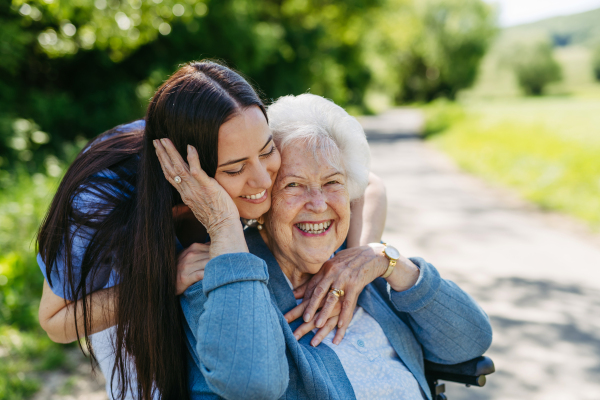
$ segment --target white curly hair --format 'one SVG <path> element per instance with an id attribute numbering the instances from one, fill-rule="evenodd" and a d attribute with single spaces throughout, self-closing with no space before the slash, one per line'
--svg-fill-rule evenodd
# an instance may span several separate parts
<path id="1" fill-rule="evenodd" d="M 305 141 L 307 146 L 311 147 L 315 156 L 320 158 L 344 171 L 346 176 L 346 186 L 351 200 L 359 198 L 363 195 L 368 183 L 370 167 L 370 151 L 363 128 L 357 120 L 351 116 L 342 108 L 331 101 L 320 96 L 312 94 L 304 94 L 297 96 L 290 95 L 281 97 L 267 108 L 267 113 L 275 142 L 281 152 L 289 143 L 299 140 Z"/>

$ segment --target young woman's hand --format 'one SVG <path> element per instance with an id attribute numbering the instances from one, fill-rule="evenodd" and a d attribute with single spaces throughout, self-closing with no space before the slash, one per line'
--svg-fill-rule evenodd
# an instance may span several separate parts
<path id="1" fill-rule="evenodd" d="M 163 172 L 167 180 L 176 188 L 185 204 L 190 208 L 196 217 L 206 228 L 211 238 L 210 254 L 212 258 L 225 253 L 248 252 L 237 208 L 229 195 L 215 179 L 211 178 L 202 170 L 196 149 L 192 146 L 188 146 L 187 164 L 182 158 L 172 143 L 169 139 L 153 140 Z M 179 181 L 174 180 L 179 176 Z"/>
<path id="2" fill-rule="evenodd" d="M 315 327 L 321 328 L 331 323 L 330 318 L 335 314 L 334 309 L 339 306 L 341 310 L 337 324 L 337 331 L 333 341 L 334 345 L 340 343 L 351 320 L 355 310 L 358 298 L 364 287 L 383 274 L 388 267 L 389 261 L 382 253 L 384 246 L 380 244 L 372 244 L 364 246 L 356 247 L 341 251 L 333 258 L 327 261 L 318 273 L 314 275 L 304 288 L 297 288 L 304 291 L 302 303 L 284 315 L 288 321 L 292 321 L 302 316 L 305 322 L 314 321 Z M 329 291 L 332 288 L 344 290 L 344 296 L 338 297 Z M 320 307 L 321 311 L 316 313 Z"/>
<path id="3" fill-rule="evenodd" d="M 177 268 L 178 269 L 177 278 L 176 294 L 180 295 L 190 286 L 204 278 L 204 272 L 206 265 L 210 259 L 210 244 L 193 243 L 179 254 Z"/>

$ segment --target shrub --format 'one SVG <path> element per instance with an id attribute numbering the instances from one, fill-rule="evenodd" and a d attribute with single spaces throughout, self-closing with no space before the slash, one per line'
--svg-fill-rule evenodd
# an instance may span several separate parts
<path id="1" fill-rule="evenodd" d="M 475 81 L 480 63 L 497 31 L 494 9 L 480 0 L 420 0 L 416 7 L 417 20 L 422 31 L 416 41 L 407 49 L 403 49 L 400 67 L 402 90 L 396 101 L 429 101 L 439 97 L 443 97 L 453 100 L 460 90 L 470 87 Z"/>
<path id="2" fill-rule="evenodd" d="M 594 76 L 597 81 L 600 81 L 600 43 L 595 49 L 595 50 L 592 57 L 592 65 Z"/>
<path id="3" fill-rule="evenodd" d="M 547 85 L 553 82 L 559 81 L 562 77 L 561 65 L 554 59 L 552 46 L 547 41 L 542 41 L 526 45 L 517 46 L 512 57 L 513 59 L 511 63 L 519 85 L 525 94 L 537 96 L 542 95 Z"/>

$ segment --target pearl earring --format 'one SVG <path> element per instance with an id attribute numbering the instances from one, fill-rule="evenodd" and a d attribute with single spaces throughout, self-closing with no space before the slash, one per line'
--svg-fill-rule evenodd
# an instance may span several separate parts
<path id="1" fill-rule="evenodd" d="M 257 228 L 258 230 L 262 230 L 263 228 L 264 220 L 262 216 L 258 218 L 256 222 L 258 223 Z"/>

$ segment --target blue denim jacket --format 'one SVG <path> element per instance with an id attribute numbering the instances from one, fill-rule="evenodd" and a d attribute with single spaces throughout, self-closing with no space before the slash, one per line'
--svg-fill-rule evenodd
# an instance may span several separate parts
<path id="1" fill-rule="evenodd" d="M 181 296 L 181 303 L 187 324 L 185 328 L 189 353 L 189 386 L 192 399 L 218 398 L 237 399 L 355 399 L 353 389 L 334 351 L 322 343 L 315 348 L 309 344 L 314 334 L 310 333 L 297 341 L 292 333 L 302 322 L 300 318 L 289 325 L 282 315 L 297 305 L 295 299 L 278 264 L 255 229 L 247 229 L 246 238 L 251 254 L 243 253 L 221 255 L 206 265 L 204 280 L 193 285 Z M 414 287 L 404 292 L 394 292 L 384 279 L 379 278 L 365 288 L 357 301 L 380 325 L 400 358 L 415 377 L 429 400 L 431 396 L 424 375 L 424 358 L 435 362 L 450 364 L 462 362 L 483 354 L 491 344 L 492 334 L 488 318 L 474 300 L 451 281 L 441 279 L 436 269 L 420 258 L 413 258 L 413 262 L 420 268 L 420 276 Z"/>

